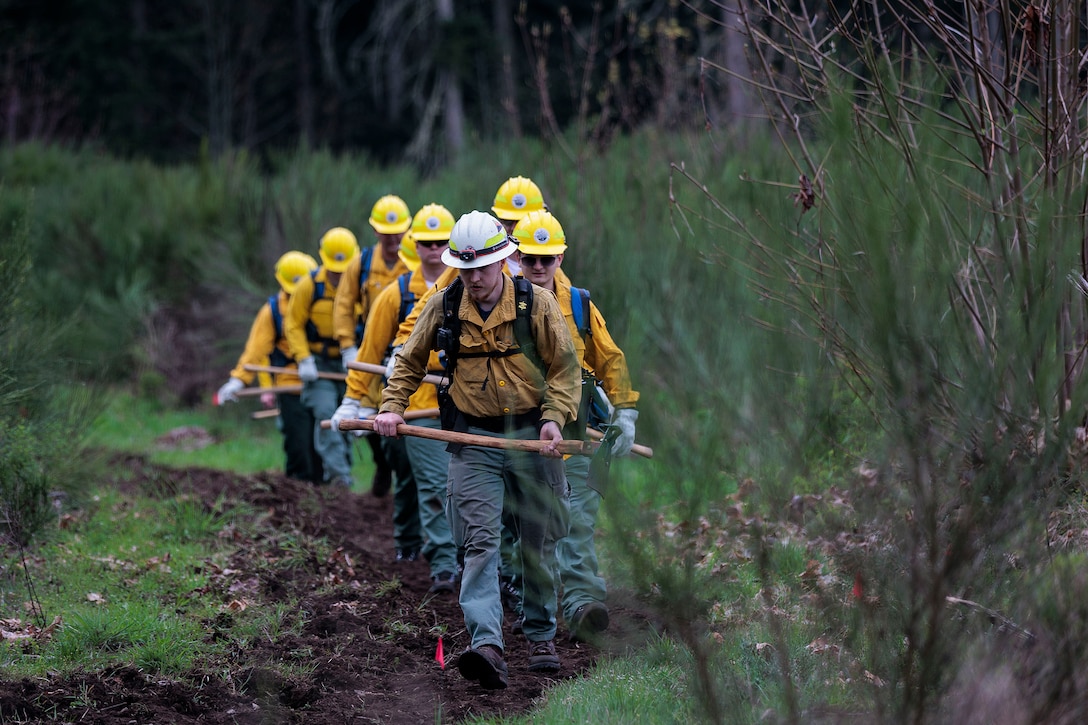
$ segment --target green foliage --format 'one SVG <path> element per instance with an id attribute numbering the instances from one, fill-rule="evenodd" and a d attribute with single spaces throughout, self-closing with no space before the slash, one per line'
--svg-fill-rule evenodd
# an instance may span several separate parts
<path id="1" fill-rule="evenodd" d="M 16 217 L 1 225 L 0 238 L 0 420 L 0 545 L 26 545 L 55 514 L 54 503 L 77 486 L 77 458 L 69 453 L 79 449 L 82 436 L 81 424 L 95 405 L 93 393 L 82 386 L 65 384 L 65 367 L 72 360 L 63 335 L 67 328 L 43 325 L 39 309 L 28 296 L 33 281 L 26 227 Z"/>

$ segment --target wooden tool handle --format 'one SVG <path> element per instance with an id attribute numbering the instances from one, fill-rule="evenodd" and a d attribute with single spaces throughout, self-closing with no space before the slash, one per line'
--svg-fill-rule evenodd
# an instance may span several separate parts
<path id="1" fill-rule="evenodd" d="M 251 372 L 263 372 L 277 374 L 289 374 L 297 376 L 298 372 L 297 368 L 288 368 L 272 366 L 265 366 L 249 364 L 244 364 L 244 370 Z M 346 374 L 341 373 L 322 372 L 318 371 L 318 378 L 341 381 L 346 380 Z"/>
<path id="2" fill-rule="evenodd" d="M 397 428 L 398 434 L 467 445 L 504 449 L 511 449 L 529 452 L 538 452 L 548 445 L 546 441 L 502 438 L 450 431 L 400 424 Z M 589 441 L 563 440 L 558 445 L 558 451 L 564 454 L 593 456 L 601 444 Z M 340 430 L 374 430 L 373 420 L 340 420 Z M 321 421 L 321 428 L 331 428 L 331 421 Z"/>
<path id="3" fill-rule="evenodd" d="M 632 452 L 646 458 L 653 458 L 653 449 L 648 446 L 637 444 L 632 445 Z M 603 433 L 592 428 L 587 428 L 588 435 L 595 440 L 601 440 L 605 437 Z"/>
<path id="4" fill-rule="evenodd" d="M 351 361 L 347 363 L 347 368 L 382 375 L 386 372 L 386 368 L 381 365 L 357 361 Z M 443 379 L 440 375 L 427 374 L 423 377 L 422 382 L 437 385 L 441 383 Z"/>

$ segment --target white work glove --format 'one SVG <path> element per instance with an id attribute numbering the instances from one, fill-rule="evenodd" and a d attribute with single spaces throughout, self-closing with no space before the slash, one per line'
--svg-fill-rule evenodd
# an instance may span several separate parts
<path id="1" fill-rule="evenodd" d="M 298 377 L 304 382 L 312 382 L 318 380 L 318 372 L 315 359 L 312 355 L 298 362 Z"/>
<path id="2" fill-rule="evenodd" d="M 638 411 L 633 408 L 625 408 L 616 410 L 611 423 L 620 429 L 620 434 L 613 444 L 612 455 L 617 456 L 622 456 L 630 453 L 634 444 L 635 434 L 635 424 L 638 417 Z"/>
<path id="3" fill-rule="evenodd" d="M 388 380 L 392 377 L 396 362 L 397 356 L 403 347 L 403 345 L 394 348 L 386 362 L 385 378 Z"/>
<path id="4" fill-rule="evenodd" d="M 350 346 L 341 350 L 342 363 L 345 371 L 349 370 L 348 363 L 356 361 L 359 348 L 356 346 Z"/>
<path id="5" fill-rule="evenodd" d="M 339 423 L 343 420 L 354 420 L 358 418 L 360 404 L 358 400 L 345 396 L 331 418 L 331 425 L 334 430 L 339 430 Z"/>
<path id="6" fill-rule="evenodd" d="M 222 405 L 229 402 L 238 400 L 237 393 L 245 387 L 245 383 L 241 380 L 237 378 L 232 377 L 218 390 L 217 397 L 218 405 Z"/>

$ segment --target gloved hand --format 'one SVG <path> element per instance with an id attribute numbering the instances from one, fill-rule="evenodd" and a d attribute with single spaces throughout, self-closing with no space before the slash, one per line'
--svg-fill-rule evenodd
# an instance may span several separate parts
<path id="1" fill-rule="evenodd" d="M 312 355 L 298 362 L 298 377 L 304 382 L 312 382 L 318 380 L 318 372 L 315 359 Z"/>
<path id="2" fill-rule="evenodd" d="M 349 370 L 348 363 L 356 361 L 358 353 L 358 346 L 350 346 L 341 350 L 342 363 L 345 371 Z"/>
<path id="3" fill-rule="evenodd" d="M 245 383 L 241 380 L 237 378 L 231 377 L 217 392 L 218 405 L 222 405 L 229 402 L 238 400 L 237 393 L 245 387 Z"/>
<path id="4" fill-rule="evenodd" d="M 638 411 L 633 408 L 623 408 L 616 410 L 611 423 L 619 428 L 620 433 L 612 448 L 612 455 L 617 456 L 629 454 L 635 441 L 635 424 L 638 417 Z"/>
<path id="5" fill-rule="evenodd" d="M 333 430 L 339 430 L 339 423 L 343 420 L 353 420 L 358 419 L 359 408 L 360 404 L 358 400 L 349 397 L 345 397 L 330 419 Z"/>
<path id="6" fill-rule="evenodd" d="M 394 370 L 397 356 L 403 347 L 403 345 L 394 348 L 386 362 L 385 379 L 387 380 L 392 377 Z"/>

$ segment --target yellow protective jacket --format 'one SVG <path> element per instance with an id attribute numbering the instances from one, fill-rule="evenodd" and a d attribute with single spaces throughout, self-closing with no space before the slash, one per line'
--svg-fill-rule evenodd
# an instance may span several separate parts
<path id="1" fill-rule="evenodd" d="M 583 367 L 594 375 L 601 385 L 613 406 L 617 408 L 634 408 L 639 400 L 639 393 L 633 390 L 625 355 L 609 335 L 604 318 L 590 299 L 588 314 L 589 333 L 584 340 L 579 334 L 572 308 L 572 284 L 566 276 L 557 274 L 554 280 L 557 298 L 573 338 L 579 361 Z"/>
<path id="2" fill-rule="evenodd" d="M 389 266 L 382 256 L 380 243 L 370 248 L 370 254 L 361 254 L 352 259 L 344 272 L 336 294 L 333 312 L 333 326 L 334 336 L 342 347 L 350 347 L 361 343 L 356 337 L 357 322 L 367 320 L 370 306 L 382 291 L 409 269 L 399 258 L 393 266 Z M 369 265 L 366 271 L 366 279 L 360 284 L 363 260 L 369 256 Z"/>
<path id="3" fill-rule="evenodd" d="M 332 312 L 337 287 L 330 282 L 327 271 L 322 264 L 315 273 L 300 280 L 291 299 L 284 320 L 284 329 L 290 351 L 295 360 L 302 360 L 311 355 L 332 359 L 340 356 L 339 346 L 333 335 Z M 320 296 L 314 294 L 319 287 L 323 291 Z"/>
<path id="4" fill-rule="evenodd" d="M 530 321 L 538 354 L 544 366 L 544 374 L 521 353 L 500 357 L 466 357 L 469 353 L 504 352 L 518 346 L 515 334 L 516 309 L 513 280 L 504 273 L 502 297 L 485 322 L 467 293 L 463 294 L 458 312 L 460 320 L 459 355 L 450 391 L 453 402 L 463 414 L 479 417 L 499 417 L 525 414 L 539 407 L 543 421 L 552 421 L 563 427 L 576 419 L 580 402 L 581 374 L 571 335 L 555 297 L 551 292 L 535 286 Z M 421 313 L 411 334 L 401 350 L 396 372 L 383 392 L 380 411 L 404 414 L 411 394 L 415 392 L 428 368 L 431 352 L 437 349 L 437 331 L 442 323 L 444 294 L 432 294 Z"/>
<path id="5" fill-rule="evenodd" d="M 273 381 L 273 377 L 266 373 L 255 373 L 245 370 L 246 365 L 266 366 L 271 363 L 278 367 L 296 367 L 285 337 L 277 331 L 271 304 L 267 301 L 260 309 L 254 319 L 242 354 L 230 375 L 250 385 L 257 376 L 261 387 L 269 387 Z M 296 375 L 284 373 L 275 375 L 274 381 L 276 385 L 288 385 L 299 384 L 300 380 Z M 289 296 L 281 289 L 277 296 L 277 306 L 282 319 L 288 308 Z"/>
<path id="6" fill-rule="evenodd" d="M 357 360 L 384 366 L 387 352 L 393 343 L 401 322 L 400 315 L 403 300 L 399 281 L 390 285 L 379 294 L 371 306 Z M 380 400 L 382 375 L 355 370 L 348 370 L 347 397 L 361 400 L 364 407 L 376 408 Z M 408 411 L 438 407 L 436 389 L 434 385 L 423 383 L 409 399 Z M 416 270 L 409 278 L 408 291 L 415 299 L 412 311 L 422 306 L 422 298 L 434 293 L 435 285 L 428 286 L 421 270 Z M 442 373 L 437 352 L 432 351 L 428 364 L 428 372 Z"/>

